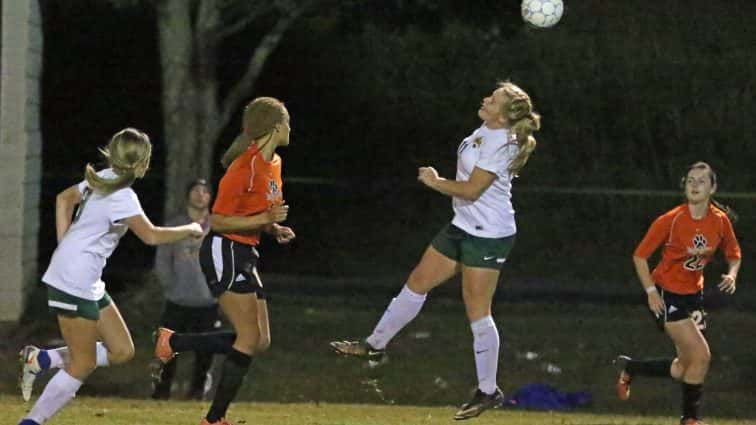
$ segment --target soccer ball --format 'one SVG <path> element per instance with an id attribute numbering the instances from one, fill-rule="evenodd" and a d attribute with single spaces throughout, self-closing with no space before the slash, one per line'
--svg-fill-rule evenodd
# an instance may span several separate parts
<path id="1" fill-rule="evenodd" d="M 521 11 L 523 19 L 528 23 L 539 28 L 546 28 L 551 27 L 559 21 L 563 14 L 564 6 L 562 0 L 523 0 L 521 4 Z"/>

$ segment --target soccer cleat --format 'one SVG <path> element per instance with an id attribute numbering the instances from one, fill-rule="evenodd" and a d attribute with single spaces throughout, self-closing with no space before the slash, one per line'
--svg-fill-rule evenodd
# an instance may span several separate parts
<path id="1" fill-rule="evenodd" d="M 205 418 L 204 417 L 200 423 L 200 425 L 233 425 L 232 423 L 223 418 L 215 422 L 210 422 Z"/>
<path id="2" fill-rule="evenodd" d="M 500 389 L 496 388 L 495 392 L 491 394 L 487 394 L 478 389 L 476 391 L 471 400 L 461 406 L 460 410 L 455 413 L 454 418 L 456 420 L 464 420 L 476 417 L 478 416 L 486 410 L 500 406 L 504 400 L 504 396 Z"/>
<path id="3" fill-rule="evenodd" d="M 150 398 L 158 400 L 166 400 L 170 398 L 170 386 L 166 385 L 161 385 L 164 363 L 158 359 L 152 359 L 148 365 L 148 368 L 150 373 L 152 393 Z"/>
<path id="4" fill-rule="evenodd" d="M 681 425 L 706 425 L 703 421 L 698 419 L 692 418 L 682 418 L 680 422 Z"/>
<path id="5" fill-rule="evenodd" d="M 154 354 L 163 364 L 167 363 L 177 355 L 170 346 L 170 338 L 175 332 L 167 328 L 159 327 L 153 335 L 155 342 Z"/>
<path id="6" fill-rule="evenodd" d="M 39 364 L 37 357 L 41 350 L 35 346 L 29 345 L 23 348 L 19 353 L 19 360 L 21 364 L 21 370 L 19 378 L 19 384 L 21 391 L 23 400 L 28 402 L 31 397 L 34 382 L 37 376 L 42 370 L 41 366 Z"/>
<path id="7" fill-rule="evenodd" d="M 388 361 L 388 357 L 385 352 L 385 349 L 379 349 L 373 348 L 370 344 L 365 341 L 332 341 L 329 345 L 335 352 L 339 354 L 357 357 L 367 358 L 369 367 L 376 367 L 386 363 Z"/>
<path id="8" fill-rule="evenodd" d="M 619 355 L 613 362 L 620 370 L 616 386 L 617 395 L 619 399 L 624 401 L 630 399 L 630 389 L 632 377 L 626 370 L 627 362 L 631 360 L 631 358 L 627 356 L 623 355 Z"/>
<path id="9" fill-rule="evenodd" d="M 23 419 L 17 424 L 20 425 L 40 425 L 39 423 L 33 420 L 29 419 Z"/>

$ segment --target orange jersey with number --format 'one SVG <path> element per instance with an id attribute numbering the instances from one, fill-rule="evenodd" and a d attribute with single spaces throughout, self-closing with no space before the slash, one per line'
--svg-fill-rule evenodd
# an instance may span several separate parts
<path id="1" fill-rule="evenodd" d="M 253 145 L 248 150 L 233 161 L 220 181 L 217 195 L 212 208 L 213 213 L 229 216 L 251 216 L 265 211 L 275 204 L 282 204 L 283 200 L 281 170 L 282 162 L 280 157 L 275 153 L 269 162 L 264 159 L 257 146 Z M 255 232 L 231 233 L 222 234 L 226 237 L 235 241 L 251 245 L 258 245 L 260 238 L 260 231 Z"/>
<path id="2" fill-rule="evenodd" d="M 688 294 L 695 293 L 703 289 L 703 270 L 717 249 L 721 248 L 727 261 L 741 259 L 741 251 L 730 221 L 726 214 L 712 205 L 702 219 L 693 219 L 687 204 L 683 204 L 658 217 L 652 224 L 645 236 L 636 249 L 634 255 L 641 258 L 648 258 L 660 245 L 664 244 L 659 264 L 653 270 L 652 277 L 655 282 L 665 289 L 677 294 Z"/>

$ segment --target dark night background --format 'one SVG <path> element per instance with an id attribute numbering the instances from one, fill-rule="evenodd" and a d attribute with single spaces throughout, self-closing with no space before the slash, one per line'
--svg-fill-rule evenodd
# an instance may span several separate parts
<path id="1" fill-rule="evenodd" d="M 480 100 L 502 79 L 510 79 L 528 91 L 544 120 L 537 150 L 515 185 L 514 202 L 518 214 L 519 238 L 503 278 L 517 285 L 578 291 L 636 289 L 630 255 L 653 218 L 681 200 L 676 195 L 591 193 L 592 188 L 676 191 L 685 165 L 697 160 L 709 161 L 719 173 L 721 197 L 742 216 L 736 227 L 745 255 L 740 284 L 747 297 L 753 275 L 749 262 L 756 215 L 749 192 L 754 185 L 754 129 L 756 76 L 756 1 L 740 0 L 726 2 L 669 0 L 643 2 L 569 1 L 561 24 L 544 32 L 524 26 L 519 15 L 519 1 L 343 1 L 312 9 L 290 30 L 268 63 L 251 96 L 274 96 L 286 101 L 292 116 L 292 145 L 283 151 L 286 200 L 291 205 L 290 222 L 299 238 L 290 248 L 263 245 L 262 272 L 394 279 L 396 288 L 437 230 L 452 217 L 450 199 L 421 188 L 415 179 L 417 166 L 434 165 L 444 177 L 454 177 L 456 144 L 480 124 L 476 114 Z M 97 150 L 114 132 L 128 125 L 150 133 L 155 147 L 151 172 L 135 186 L 147 214 L 156 223 L 163 221 L 161 197 L 164 189 L 161 169 L 166 160 L 162 148 L 159 63 L 154 12 L 144 6 L 119 7 L 97 0 L 41 1 L 45 34 L 42 114 L 44 173 L 41 256 L 45 263 L 54 248 L 54 195 L 82 178 L 85 163 L 98 161 Z M 111 260 L 106 278 L 112 290 L 118 291 L 123 270 L 150 269 L 154 252 L 129 235 Z M 220 75 L 229 81 L 239 74 L 257 34 L 254 28 L 224 43 Z M 238 125 L 237 117 L 216 149 L 218 157 Z M 725 267 L 721 259 L 707 269 L 712 280 Z M 323 180 L 307 183 L 303 177 Z"/>

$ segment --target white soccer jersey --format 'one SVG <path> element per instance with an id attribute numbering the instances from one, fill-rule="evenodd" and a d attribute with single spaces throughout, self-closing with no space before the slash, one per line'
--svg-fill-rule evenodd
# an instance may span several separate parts
<path id="1" fill-rule="evenodd" d="M 77 186 L 82 194 L 82 199 L 73 222 L 54 252 L 50 264 L 42 278 L 43 282 L 71 295 L 90 300 L 98 300 L 104 296 L 105 285 L 101 278 L 102 271 L 108 258 L 116 248 L 121 237 L 127 232 L 128 228 L 122 221 L 126 218 L 143 214 L 142 208 L 135 192 L 129 187 L 118 190 L 106 196 L 94 192 L 84 180 Z M 112 169 L 104 169 L 97 174 L 105 178 L 116 178 Z"/>
<path id="2" fill-rule="evenodd" d="M 458 149 L 458 155 L 456 181 L 467 181 L 475 167 L 494 173 L 497 177 L 475 202 L 454 197 L 452 202 L 455 215 L 451 223 L 474 236 L 490 238 L 498 238 L 510 236 L 516 233 L 516 227 L 513 207 L 511 203 L 511 176 L 508 169 L 511 162 L 519 152 L 519 148 L 514 137 L 507 129 L 490 129 L 484 124 L 463 140 Z"/>

